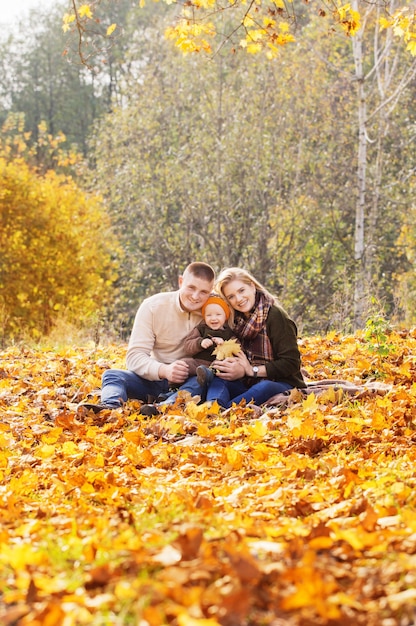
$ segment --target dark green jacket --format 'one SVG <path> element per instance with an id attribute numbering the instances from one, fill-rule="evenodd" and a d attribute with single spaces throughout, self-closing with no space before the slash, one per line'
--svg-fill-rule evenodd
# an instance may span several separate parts
<path id="1" fill-rule="evenodd" d="M 289 317 L 284 309 L 277 305 L 273 305 L 270 309 L 266 324 L 267 334 L 272 345 L 274 360 L 269 362 L 264 363 L 266 370 L 268 379 L 272 380 L 285 382 L 297 388 L 305 388 L 306 384 L 301 373 L 301 358 L 297 341 L 297 328 L 294 322 Z"/>

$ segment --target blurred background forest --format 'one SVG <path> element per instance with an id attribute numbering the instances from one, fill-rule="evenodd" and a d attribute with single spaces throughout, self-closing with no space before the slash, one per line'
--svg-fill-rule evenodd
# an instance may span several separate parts
<path id="1" fill-rule="evenodd" d="M 66 2 L 48 11 L 33 10 L 14 30 L 0 32 L 0 212 L 0 341 L 5 344 L 25 336 L 41 337 L 63 320 L 96 334 L 107 333 L 126 339 L 135 313 L 143 298 L 157 291 L 175 289 L 179 274 L 192 259 L 210 262 L 217 271 L 229 265 L 245 267 L 277 294 L 303 334 L 356 330 L 377 313 L 395 324 L 410 326 L 416 321 L 416 121 L 416 60 L 390 32 L 379 33 L 376 10 L 369 11 L 358 39 L 345 36 L 312 11 L 305 12 L 297 27 L 296 42 L 285 46 L 275 60 L 234 50 L 232 41 L 225 42 L 211 58 L 201 54 L 184 55 L 162 36 L 177 8 L 152 2 L 141 9 L 129 0 L 103 1 L 99 6 L 97 32 L 117 22 L 115 33 L 104 42 L 96 33 L 86 33 L 84 43 L 87 65 L 80 63 L 76 38 L 61 31 Z M 219 31 L 229 32 L 226 14 L 219 14 Z"/>

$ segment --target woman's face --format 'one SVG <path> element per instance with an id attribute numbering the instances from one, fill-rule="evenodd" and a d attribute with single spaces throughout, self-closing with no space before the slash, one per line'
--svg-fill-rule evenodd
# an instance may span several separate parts
<path id="1" fill-rule="evenodd" d="M 248 314 L 255 305 L 256 288 L 253 283 L 248 284 L 240 280 L 236 279 L 231 281 L 223 287 L 223 294 L 231 306 L 237 311 Z"/>

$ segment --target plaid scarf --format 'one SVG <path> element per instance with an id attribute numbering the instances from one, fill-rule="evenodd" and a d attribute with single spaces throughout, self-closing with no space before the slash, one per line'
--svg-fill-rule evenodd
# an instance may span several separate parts
<path id="1" fill-rule="evenodd" d="M 273 351 L 266 329 L 266 322 L 270 309 L 273 304 L 273 299 L 262 292 L 257 291 L 256 296 L 255 305 L 249 317 L 245 317 L 241 312 L 236 311 L 233 330 L 241 342 L 243 349 L 247 356 L 250 362 L 261 364 L 273 360 Z"/>

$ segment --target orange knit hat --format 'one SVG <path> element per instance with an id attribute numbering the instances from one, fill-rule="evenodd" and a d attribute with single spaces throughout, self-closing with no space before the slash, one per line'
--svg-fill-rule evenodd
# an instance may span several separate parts
<path id="1" fill-rule="evenodd" d="M 223 310 L 226 316 L 226 320 L 228 320 L 230 315 L 230 309 L 227 303 L 223 298 L 216 294 L 211 294 L 205 303 L 202 307 L 201 311 L 203 316 L 205 316 L 205 310 L 208 304 L 216 304 L 222 307 Z"/>

